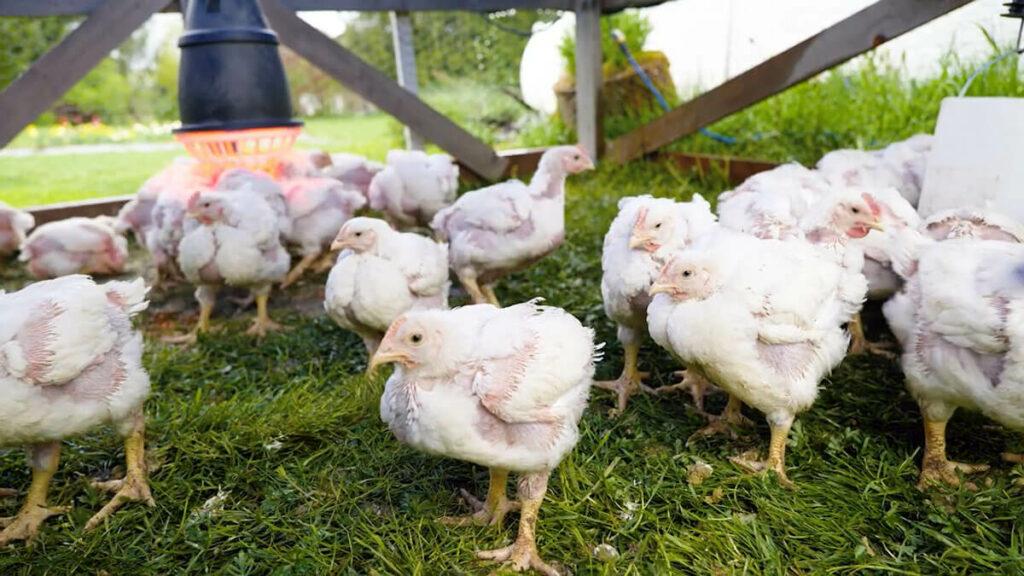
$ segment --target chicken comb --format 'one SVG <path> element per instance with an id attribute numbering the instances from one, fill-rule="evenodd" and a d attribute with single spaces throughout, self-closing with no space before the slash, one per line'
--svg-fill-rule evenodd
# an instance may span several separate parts
<path id="1" fill-rule="evenodd" d="M 637 219 L 634 224 L 634 229 L 641 226 L 645 223 L 646 217 L 648 213 L 648 210 L 646 206 L 641 206 L 638 211 Z"/>
<path id="2" fill-rule="evenodd" d="M 869 193 L 865 192 L 866 193 L 862 193 L 862 197 L 869 207 L 873 215 L 877 217 L 881 216 L 881 208 L 873 196 Z"/>

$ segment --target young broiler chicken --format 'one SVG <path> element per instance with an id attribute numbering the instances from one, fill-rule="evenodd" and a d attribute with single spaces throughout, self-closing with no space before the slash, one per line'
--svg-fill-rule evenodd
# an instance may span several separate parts
<path id="1" fill-rule="evenodd" d="M 671 199 L 646 196 L 622 198 L 618 204 L 619 212 L 610 226 L 603 243 L 601 292 L 606 314 L 617 326 L 618 338 L 624 349 L 623 371 L 617 380 L 595 382 L 596 386 L 616 392 L 618 413 L 624 412 L 629 397 L 640 390 L 645 374 L 639 371 L 637 361 L 640 348 L 647 332 L 647 308 L 650 301 L 649 290 L 654 279 L 664 264 L 666 256 L 686 247 L 693 239 L 703 234 L 715 226 L 716 219 L 710 209 L 710 205 L 700 194 L 695 194 L 690 202 L 677 202 Z M 699 384 L 691 377 L 692 392 L 699 410 L 703 410 L 703 394 Z"/>
<path id="2" fill-rule="evenodd" d="M 331 248 L 342 251 L 327 280 L 324 306 L 327 313 L 338 325 L 359 335 L 363 340 L 368 352 L 368 358 L 372 357 L 388 327 L 400 315 L 411 310 L 429 308 L 446 308 L 449 286 L 447 245 L 416 234 L 396 232 L 383 220 L 361 217 L 350 220 L 341 228 Z"/>
<path id="3" fill-rule="evenodd" d="M 406 230 L 428 226 L 436 213 L 455 202 L 458 185 L 459 168 L 448 155 L 440 154 L 428 155 L 421 151 L 391 150 L 387 155 L 385 168 L 374 177 L 369 186 L 367 193 L 371 209 L 382 212 L 393 228 Z"/>
<path id="4" fill-rule="evenodd" d="M 282 328 L 269 318 L 267 307 L 272 285 L 283 280 L 288 271 L 290 259 L 282 244 L 278 224 L 280 220 L 278 212 L 259 195 L 234 192 L 205 191 L 193 197 L 188 206 L 189 217 L 196 224 L 184 237 L 179 246 L 178 263 L 186 278 L 196 286 L 195 296 L 200 306 L 200 316 L 195 331 L 177 341 L 193 342 L 197 333 L 209 330 L 209 321 L 219 287 L 224 284 L 247 289 L 254 295 L 257 306 L 257 316 L 247 333 L 262 337 L 269 331 Z"/>
<path id="5" fill-rule="evenodd" d="M 5 258 L 18 251 L 25 240 L 27 233 L 35 226 L 35 219 L 30 213 L 14 208 L 0 200 L 0 258 Z"/>
<path id="6" fill-rule="evenodd" d="M 47 517 L 66 512 L 66 508 L 48 506 L 47 493 L 58 466 L 61 442 L 110 423 L 125 437 L 126 474 L 125 479 L 92 483 L 95 488 L 115 492 L 115 497 L 88 521 L 84 529 L 93 529 L 128 501 L 139 501 L 154 505 L 148 484 L 144 448 L 144 403 L 150 391 L 150 380 L 142 364 L 142 336 L 132 328 L 131 316 L 146 308 L 146 288 L 142 280 L 97 285 L 86 276 L 75 275 L 36 283 L 16 293 L 0 295 L 0 446 L 26 446 L 33 479 L 26 498 L 17 516 L 1 520 L 0 546 L 15 540 L 32 540 Z"/>
<path id="7" fill-rule="evenodd" d="M 362 156 L 344 153 L 331 154 L 331 165 L 322 169 L 318 176 L 335 179 L 367 196 L 370 183 L 376 174 L 383 170 L 384 166 L 377 162 L 371 161 Z"/>
<path id="8" fill-rule="evenodd" d="M 301 259 L 287 275 L 282 289 L 297 281 L 306 270 L 321 259 L 322 263 L 316 270 L 328 269 L 333 263 L 330 251 L 331 243 L 344 223 L 353 217 L 355 212 L 365 205 L 366 201 L 363 195 L 334 179 L 318 177 L 288 180 L 283 183 L 284 192 L 291 221 L 291 232 L 285 236 L 288 243 L 297 247 Z"/>
<path id="9" fill-rule="evenodd" d="M 1021 350 L 1024 334 L 1024 244 L 1000 241 L 953 239 L 924 248 L 919 255 L 916 273 L 908 279 L 904 289 L 882 306 L 885 317 L 903 347 L 901 362 L 906 376 L 906 386 L 919 404 L 924 421 L 925 443 L 919 488 L 937 480 L 960 485 L 957 469 L 966 474 L 986 470 L 989 466 L 964 464 L 948 461 L 945 448 L 946 424 L 957 408 L 979 411 L 1002 424 L 1015 429 L 1024 429 L 1024 383 Z M 1003 458 L 1012 462 L 1024 462 L 1024 456 L 1006 453 Z"/>
<path id="10" fill-rule="evenodd" d="M 53 278 L 74 274 L 114 275 L 122 273 L 128 254 L 127 241 L 115 231 L 115 222 L 109 217 L 86 218 L 74 217 L 68 219 L 44 224 L 36 228 L 24 242 L 19 259 L 27 263 L 28 269 L 33 276 L 40 279 Z"/>
<path id="11" fill-rule="evenodd" d="M 920 195 L 926 167 L 927 156 L 930 151 L 933 137 L 926 134 L 920 134 L 903 141 L 894 143 L 883 149 L 870 151 L 851 149 L 838 150 L 828 153 L 820 159 L 816 167 L 819 172 L 834 185 L 874 188 L 895 188 L 916 209 Z"/>
<path id="12" fill-rule="evenodd" d="M 809 408 L 815 400 L 820 380 L 843 359 L 849 340 L 842 326 L 847 320 L 841 293 L 853 274 L 828 253 L 804 241 L 765 240 L 721 228 L 697 240 L 693 247 L 676 255 L 662 271 L 649 292 L 654 296 L 648 311 L 648 325 L 653 339 L 691 369 L 699 372 L 731 394 L 726 412 L 702 433 L 725 431 L 727 425 L 739 423 L 741 402 L 751 405 L 765 414 L 771 430 L 768 460 L 757 463 L 734 457 L 736 463 L 752 471 L 775 470 L 781 484 L 790 488 L 784 461 L 786 440 L 795 415 Z M 866 290 L 862 275 L 860 285 Z"/>
<path id="13" fill-rule="evenodd" d="M 736 189 L 720 194 L 717 201 L 717 211 L 721 226 L 758 237 L 780 239 L 801 236 L 800 219 L 809 212 L 813 205 L 832 192 L 833 188 L 820 174 L 795 163 L 789 163 L 770 170 L 756 174 L 745 181 Z"/>
<path id="14" fill-rule="evenodd" d="M 469 517 L 444 519 L 451 524 L 500 525 L 506 513 L 514 507 L 505 495 L 508 473 L 518 473 L 519 536 L 511 546 L 477 554 L 482 559 L 511 563 L 513 570 L 533 569 L 550 576 L 558 572 L 541 560 L 535 540 L 537 518 L 551 472 L 579 440 L 578 423 L 585 408 L 596 361 L 593 332 L 563 310 L 529 302 L 502 309 L 489 305 L 474 305 L 447 311 L 416 311 L 400 317 L 390 326 L 370 366 L 396 362 L 396 369 L 387 382 L 380 404 L 381 418 L 400 441 L 427 453 L 469 461 L 490 468 L 490 482 L 486 498 Z"/>
<path id="15" fill-rule="evenodd" d="M 488 302 L 499 305 L 492 286 L 495 281 L 508 274 L 527 268 L 558 248 L 564 239 L 565 177 L 570 174 L 575 174 L 595 167 L 586 152 L 580 146 L 557 146 L 545 152 L 529 185 L 517 180 L 507 181 L 470 192 L 462 196 L 452 205 L 437 213 L 430 225 L 442 241 L 448 241 L 450 265 L 474 303 Z"/>

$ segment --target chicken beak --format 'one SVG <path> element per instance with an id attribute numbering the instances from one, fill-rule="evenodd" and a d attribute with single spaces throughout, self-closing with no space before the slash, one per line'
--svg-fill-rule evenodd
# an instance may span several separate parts
<path id="1" fill-rule="evenodd" d="M 650 237 L 646 234 L 634 234 L 630 236 L 628 247 L 630 250 L 643 247 L 650 241 Z"/>
<path id="2" fill-rule="evenodd" d="M 649 290 L 649 295 L 653 297 L 655 295 L 661 293 L 668 293 L 672 291 L 673 287 L 670 283 L 664 282 L 655 282 Z"/>
<path id="3" fill-rule="evenodd" d="M 586 162 L 583 166 L 581 171 L 592 170 L 596 168 L 596 167 L 593 161 L 588 157 L 587 159 L 586 157 Z"/>
<path id="4" fill-rule="evenodd" d="M 406 354 L 399 352 L 391 352 L 384 350 L 379 350 L 371 359 L 370 363 L 367 370 L 369 374 L 374 374 L 377 368 L 380 366 L 391 363 L 406 363 L 409 359 Z"/>
<path id="5" fill-rule="evenodd" d="M 349 247 L 347 241 L 342 239 L 335 239 L 332 243 L 330 247 L 330 251 L 340 251 Z"/>
<path id="6" fill-rule="evenodd" d="M 884 227 L 879 219 L 874 221 L 866 224 L 866 225 L 869 230 L 884 231 Z"/>

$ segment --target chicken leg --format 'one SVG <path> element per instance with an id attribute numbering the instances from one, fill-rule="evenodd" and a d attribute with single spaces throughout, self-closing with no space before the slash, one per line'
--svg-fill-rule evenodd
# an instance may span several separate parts
<path id="1" fill-rule="evenodd" d="M 489 284 L 485 284 L 479 287 L 486 298 L 488 303 L 500 308 L 501 305 L 493 289 L 493 285 Z"/>
<path id="2" fill-rule="evenodd" d="M 888 350 L 885 344 L 869 341 L 864 334 L 863 325 L 860 313 L 854 315 L 847 325 L 847 329 L 851 337 L 848 354 L 853 355 L 858 355 L 870 353 L 880 355 L 894 360 L 897 356 L 890 350 Z"/>
<path id="3" fill-rule="evenodd" d="M 47 495 L 51 481 L 58 467 L 60 456 L 60 443 L 54 442 L 31 446 L 28 450 L 28 458 L 32 471 L 32 479 L 28 494 L 21 508 L 15 517 L 0 519 L 0 526 L 4 526 L 4 530 L 0 533 L 0 546 L 16 540 L 25 540 L 30 546 L 34 537 L 38 535 L 41 524 L 50 516 L 66 513 L 68 507 L 47 507 Z"/>
<path id="4" fill-rule="evenodd" d="M 94 488 L 115 493 L 112 499 L 86 523 L 84 530 L 89 531 L 98 526 L 122 506 L 125 502 L 134 501 L 144 502 L 149 506 L 156 506 L 147 480 L 147 466 L 145 461 L 144 434 L 145 429 L 143 417 L 140 413 L 135 418 L 135 424 L 125 441 L 125 454 L 127 471 L 125 478 L 119 480 L 101 481 L 95 481 L 91 484 Z"/>
<path id="5" fill-rule="evenodd" d="M 477 282 L 475 277 L 465 276 L 457 273 L 458 278 L 473 302 L 473 304 L 485 304 L 490 302 L 488 298 L 481 289 Z"/>
<path id="6" fill-rule="evenodd" d="M 314 273 L 318 274 L 330 270 L 336 262 L 336 254 L 329 251 L 322 254 L 317 262 L 313 265 Z"/>
<path id="7" fill-rule="evenodd" d="M 726 407 L 720 415 L 707 415 L 709 424 L 693 433 L 687 440 L 687 443 L 698 437 L 707 436 L 718 434 L 726 434 L 733 438 L 737 437 L 733 426 L 753 425 L 751 420 L 742 414 L 742 402 L 737 396 L 730 394 Z"/>
<path id="8" fill-rule="evenodd" d="M 443 517 L 439 520 L 447 525 L 463 526 L 467 525 L 488 526 L 500 525 L 509 511 L 519 509 L 519 503 L 511 501 L 507 498 L 506 487 L 509 471 L 497 468 L 489 468 L 490 477 L 486 500 L 482 502 L 467 491 L 462 490 L 462 498 L 476 511 L 468 516 L 456 517 Z"/>
<path id="9" fill-rule="evenodd" d="M 367 365 L 364 376 L 368 378 L 372 376 L 374 372 L 370 366 L 371 360 L 379 347 L 381 340 L 377 338 L 366 336 L 361 337 L 367 350 Z"/>
<path id="10" fill-rule="evenodd" d="M 785 467 L 785 452 L 788 435 L 793 420 L 791 416 L 780 421 L 769 418 L 770 435 L 769 455 L 767 461 L 753 461 L 737 456 L 730 458 L 732 462 L 753 473 L 764 473 L 771 469 L 775 472 L 782 487 L 792 490 L 796 489 L 795 484 L 788 479 Z"/>
<path id="11" fill-rule="evenodd" d="M 477 557 L 486 560 L 510 564 L 511 569 L 518 572 L 526 571 L 531 568 L 547 576 L 558 576 L 559 572 L 542 560 L 536 546 L 536 526 L 539 510 L 546 492 L 550 470 L 544 470 L 539 472 L 530 473 L 520 477 L 518 483 L 518 497 L 521 503 L 520 524 L 517 538 L 512 545 L 494 550 L 477 552 Z"/>
<path id="12" fill-rule="evenodd" d="M 657 395 L 662 395 L 681 390 L 688 391 L 692 398 L 695 410 L 698 414 L 710 417 L 704 409 L 704 399 L 708 393 L 721 391 L 702 375 L 692 370 L 681 370 L 673 373 L 677 378 L 681 378 L 681 381 L 674 385 L 664 386 L 654 389 L 653 393 Z"/>
<path id="13" fill-rule="evenodd" d="M 923 490 L 933 483 L 942 482 L 958 487 L 961 483 L 957 473 L 958 469 L 965 474 L 983 472 L 989 469 L 988 465 L 965 464 L 948 460 L 946 454 L 946 444 L 945 433 L 948 420 L 931 420 L 925 417 L 924 421 L 925 435 L 925 446 L 918 488 Z M 970 490 L 978 489 L 973 483 L 967 482 L 963 486 Z"/>
<path id="14" fill-rule="evenodd" d="M 600 388 L 616 392 L 617 396 L 617 414 L 621 414 L 625 411 L 629 398 L 642 390 L 651 392 L 651 389 L 643 385 L 642 380 L 650 374 L 638 371 L 638 357 L 640 344 L 636 343 L 623 344 L 624 352 L 624 364 L 622 373 L 617 380 L 607 381 L 595 381 L 594 385 Z"/>
<path id="15" fill-rule="evenodd" d="M 295 283 L 304 273 L 309 267 L 313 265 L 316 260 L 320 258 L 321 254 L 317 253 L 313 254 L 304 255 L 296 265 L 287 275 L 285 279 L 281 284 L 281 288 L 284 289 Z"/>
<path id="16" fill-rule="evenodd" d="M 210 320 L 216 300 L 217 287 L 207 286 L 200 285 L 196 290 L 195 295 L 200 307 L 198 320 L 196 325 L 191 332 L 183 335 L 165 337 L 161 340 L 168 343 L 181 344 L 195 344 L 198 338 L 198 334 L 208 332 L 211 330 Z"/>
<path id="17" fill-rule="evenodd" d="M 283 326 L 271 320 L 268 313 L 269 289 L 261 292 L 254 292 L 257 308 L 257 315 L 251 326 L 245 333 L 256 336 L 261 339 L 270 331 L 278 331 L 286 329 Z"/>

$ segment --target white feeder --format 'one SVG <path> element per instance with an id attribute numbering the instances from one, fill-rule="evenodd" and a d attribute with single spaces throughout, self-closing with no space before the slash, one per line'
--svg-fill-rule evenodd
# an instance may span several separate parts
<path id="1" fill-rule="evenodd" d="M 928 159 L 918 210 L 923 218 L 943 210 L 966 207 L 976 207 L 1002 213 L 1024 222 L 1024 162 L 1020 161 L 1021 143 L 1024 139 L 1024 98 L 966 98 L 956 97 L 943 99 L 937 122 L 933 144 Z"/>

